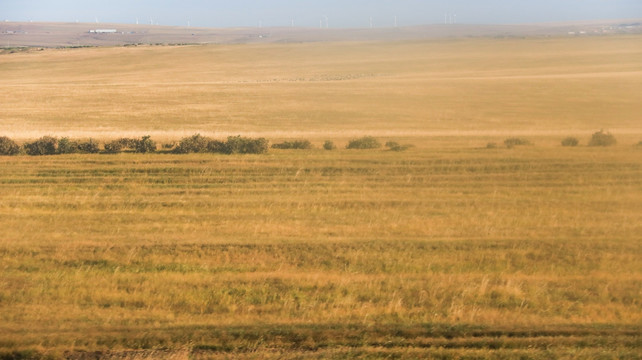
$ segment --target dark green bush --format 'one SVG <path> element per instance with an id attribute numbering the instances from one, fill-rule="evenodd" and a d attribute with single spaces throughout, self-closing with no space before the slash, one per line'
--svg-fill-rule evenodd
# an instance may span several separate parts
<path id="1" fill-rule="evenodd" d="M 264 138 L 251 138 L 243 137 L 239 136 L 232 136 L 228 137 L 225 148 L 225 154 L 262 154 L 268 152 L 268 140 Z"/>
<path id="2" fill-rule="evenodd" d="M 351 140 L 346 147 L 348 149 L 377 149 L 382 147 L 381 143 L 375 138 L 371 136 L 365 136 L 360 138 Z"/>
<path id="3" fill-rule="evenodd" d="M 116 140 L 105 144 L 104 146 L 105 152 L 110 153 L 117 153 L 121 151 L 122 151 L 123 147 L 121 143 Z"/>
<path id="4" fill-rule="evenodd" d="M 0 155 L 15 155 L 19 154 L 20 150 L 20 146 L 8 137 L 4 136 L 0 137 Z"/>
<path id="5" fill-rule="evenodd" d="M 336 148 L 335 143 L 329 140 L 326 140 L 323 145 L 323 148 L 326 150 L 335 150 Z"/>
<path id="6" fill-rule="evenodd" d="M 135 144 L 134 149 L 136 153 L 151 153 L 156 151 L 157 147 L 156 142 L 153 141 L 149 135 L 147 136 L 143 136 L 140 140 L 136 140 Z"/>
<path id="7" fill-rule="evenodd" d="M 579 140 L 576 138 L 572 137 L 568 137 L 564 139 L 563 139 L 561 143 L 562 146 L 569 147 L 574 147 L 578 145 L 579 144 Z"/>
<path id="8" fill-rule="evenodd" d="M 208 152 L 212 153 L 233 154 L 237 153 L 242 154 L 259 154 L 267 152 L 268 142 L 266 139 L 262 138 L 255 139 L 238 136 L 231 136 L 224 142 L 204 137 L 199 134 L 196 134 L 190 137 L 183 138 L 173 152 L 180 154 L 195 153 L 203 153 Z"/>
<path id="9" fill-rule="evenodd" d="M 516 146 L 519 146 L 532 145 L 532 144 L 529 140 L 521 138 L 509 138 L 504 141 L 505 146 L 508 148 L 512 148 Z"/>
<path id="10" fill-rule="evenodd" d="M 105 144 L 105 151 L 109 153 L 116 153 L 127 150 L 135 150 L 139 140 L 130 138 L 122 138 L 115 140 Z"/>
<path id="11" fill-rule="evenodd" d="M 72 141 L 68 138 L 67 137 L 63 137 L 58 141 L 58 145 L 57 152 L 60 154 L 70 154 L 77 153 L 79 150 L 79 145 L 76 141 Z"/>
<path id="12" fill-rule="evenodd" d="M 613 135 L 603 131 L 605 130 L 600 130 L 600 131 L 593 134 L 590 141 L 589 142 L 589 146 L 610 146 L 615 145 L 617 141 Z"/>
<path id="13" fill-rule="evenodd" d="M 63 137 L 58 141 L 57 152 L 59 154 L 89 153 L 99 153 L 99 148 L 98 143 L 91 140 L 84 142 L 73 141 L 66 137 Z"/>
<path id="14" fill-rule="evenodd" d="M 308 140 L 296 140 L 292 141 L 286 141 L 282 143 L 274 144 L 270 147 L 277 149 L 311 149 L 312 145 L 310 141 Z"/>
<path id="15" fill-rule="evenodd" d="M 174 150 L 175 153 L 183 154 L 194 153 L 200 153 L 207 152 L 209 143 L 211 141 L 209 138 L 201 136 L 200 134 L 195 134 L 195 135 L 181 139 L 178 146 Z"/>
<path id="16" fill-rule="evenodd" d="M 136 146 L 139 140 L 132 138 L 121 138 L 117 140 L 121 145 L 122 145 L 123 149 L 131 150 L 135 149 Z"/>
<path id="17" fill-rule="evenodd" d="M 227 145 L 225 142 L 217 140 L 210 140 L 207 145 L 207 151 L 213 153 L 227 153 Z"/>
<path id="18" fill-rule="evenodd" d="M 24 146 L 25 152 L 29 155 L 35 156 L 42 155 L 53 155 L 57 153 L 57 147 L 58 141 L 55 137 L 45 136 L 31 143 L 26 143 Z"/>
<path id="19" fill-rule="evenodd" d="M 79 152 L 84 153 L 88 153 L 92 154 L 97 153 L 100 151 L 99 146 L 99 144 L 91 139 L 87 140 L 89 141 L 78 143 L 78 148 Z"/>

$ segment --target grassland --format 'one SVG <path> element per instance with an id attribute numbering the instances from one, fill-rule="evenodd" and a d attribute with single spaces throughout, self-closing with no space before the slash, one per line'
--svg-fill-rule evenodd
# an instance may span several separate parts
<path id="1" fill-rule="evenodd" d="M 0 357 L 135 358 L 456 358 L 615 359 L 640 357 L 642 322 L 642 148 L 632 145 L 640 141 L 641 50 L 638 36 L 576 39 L 448 40 L 386 44 L 378 43 L 112 48 L 53 50 L 0 56 L 0 125 L 4 134 L 21 140 L 47 135 L 105 138 L 151 133 L 158 140 L 173 140 L 185 133 L 262 135 L 275 140 L 306 136 L 318 147 L 311 150 L 271 150 L 267 155 L 159 154 L 76 155 L 0 157 Z M 335 140 L 340 149 L 351 136 L 367 134 L 417 146 L 406 151 L 319 149 L 325 139 Z M 602 127 L 614 132 L 620 143 L 610 148 L 585 147 L 590 133 Z M 485 149 L 487 142 L 525 134 L 535 145 L 512 148 Z M 582 146 L 565 149 L 558 144 L 564 136 L 579 136 Z"/>
<path id="2" fill-rule="evenodd" d="M 2 284 L 0 292 L 2 349 L 99 350 L 194 346 L 198 349 L 229 351 L 312 351 L 349 347 L 349 355 L 378 349 L 414 357 L 407 347 L 435 351 L 441 346 L 481 351 L 497 347 L 504 352 L 534 345 L 526 354 L 546 356 L 548 348 L 631 355 L 639 351 L 641 284 L 642 165 L 639 148 L 625 147 L 614 149 L 516 149 L 412 150 L 402 153 L 379 151 L 277 151 L 261 156 L 187 155 L 91 155 L 3 158 L 1 218 Z"/>
<path id="3" fill-rule="evenodd" d="M 5 136 L 27 139 L 46 134 L 77 137 L 88 136 L 109 138 L 124 135 L 139 136 L 149 133 L 156 138 L 178 138 L 198 132 L 211 135 L 260 134 L 265 137 L 388 135 L 445 135 L 509 133 L 572 135 L 589 133 L 603 128 L 622 133 L 642 134 L 639 105 L 642 101 L 642 52 L 638 45 L 642 37 L 632 35 L 619 37 L 502 39 L 464 39 L 387 43 L 326 43 L 161 47 L 135 47 L 49 50 L 0 56 L 0 105 L 0 127 Z"/>

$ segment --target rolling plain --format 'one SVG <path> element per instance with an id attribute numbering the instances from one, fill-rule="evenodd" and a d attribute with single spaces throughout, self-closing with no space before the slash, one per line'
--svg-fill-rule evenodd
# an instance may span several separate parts
<path id="1" fill-rule="evenodd" d="M 24 143 L 44 135 L 103 141 L 147 135 L 165 145 L 197 133 L 217 138 L 236 134 L 267 137 L 271 142 L 307 138 L 316 146 L 308 150 L 271 150 L 264 155 L 179 154 L 88 154 L 0 157 L 0 358 L 279 358 L 602 359 L 640 358 L 642 322 L 642 57 L 641 35 L 583 37 L 465 38 L 394 41 L 106 47 L 70 49 L 33 49 L 0 55 L 0 134 Z M 344 149 L 348 140 L 365 135 L 415 146 L 405 151 Z M 601 129 L 612 132 L 619 142 L 611 147 L 587 147 L 591 134 Z M 533 145 L 506 148 L 501 144 L 507 137 L 527 138 Z M 578 147 L 562 147 L 559 142 L 569 135 L 581 140 Z M 328 139 L 339 147 L 329 152 L 320 146 Z"/>

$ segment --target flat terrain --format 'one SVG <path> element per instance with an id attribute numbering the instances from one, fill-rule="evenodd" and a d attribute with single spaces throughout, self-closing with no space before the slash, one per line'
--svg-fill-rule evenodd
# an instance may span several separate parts
<path id="1" fill-rule="evenodd" d="M 543 359 L 555 354 L 569 358 L 592 358 L 598 353 L 632 358 L 640 349 L 641 298 L 642 150 L 628 146 L 620 148 L 540 148 L 444 150 L 411 149 L 406 152 L 340 150 L 274 151 L 267 155 L 83 155 L 44 157 L 5 157 L 1 159 L 0 249 L 2 278 L 0 289 L 0 349 L 32 349 L 53 352 L 169 348 L 209 354 L 299 352 L 308 357 L 387 353 L 414 357 L 421 353 L 474 354 L 485 357 L 519 353 Z"/>
<path id="2" fill-rule="evenodd" d="M 432 358 L 636 359 L 642 346 L 642 149 L 641 145 L 642 54 L 639 36 L 530 39 L 451 39 L 391 42 L 162 46 L 31 50 L 0 55 L 0 133 L 22 142 L 45 135 L 105 140 L 149 134 L 163 144 L 197 132 L 218 138 L 238 134 L 280 139 L 308 138 L 317 148 L 309 150 L 271 150 L 265 155 L 149 154 L 26 156 L 0 157 L 0 358 L 145 359 L 292 358 Z M 343 149 L 347 140 L 365 134 L 416 146 L 403 152 Z M 606 148 L 586 147 L 590 134 L 604 127 L 617 137 L 618 145 Z M 526 137 L 533 145 L 504 148 L 501 141 L 512 136 Z M 578 147 L 561 147 L 560 140 L 573 135 L 581 141 Z M 331 152 L 320 149 L 324 140 L 333 140 L 340 148 Z M 500 143 L 498 149 L 485 148 L 488 142 Z"/>
<path id="3" fill-rule="evenodd" d="M 603 128 L 618 134 L 642 135 L 640 108 L 642 99 L 642 36 L 535 39 L 466 39 L 399 42 L 359 42 L 156 47 L 152 46 L 31 51 L 0 56 L 0 128 L 3 134 L 18 139 L 35 138 L 44 135 L 109 138 L 125 135 L 140 136 L 149 134 L 158 139 L 176 139 L 198 132 L 215 136 L 244 133 L 271 137 L 308 137 L 372 135 L 497 135 L 517 134 L 586 135 Z"/>

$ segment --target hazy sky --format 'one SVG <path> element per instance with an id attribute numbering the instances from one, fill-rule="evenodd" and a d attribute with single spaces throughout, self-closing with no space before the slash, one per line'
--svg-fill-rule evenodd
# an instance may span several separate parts
<path id="1" fill-rule="evenodd" d="M 369 27 L 371 17 L 374 26 L 381 27 L 393 26 L 396 15 L 399 26 L 409 25 L 443 23 L 445 14 L 451 19 L 456 18 L 458 23 L 512 23 L 631 18 L 642 18 L 642 0 L 20 0 L 19 0 L 0 0 L 0 20 L 21 21 L 32 21 L 96 22 L 133 23 L 157 23 L 161 25 L 184 25 L 218 27 L 243 26 L 290 26 L 293 20 L 296 26 L 318 26 L 321 20 L 325 27 L 326 17 L 329 27 Z"/>

